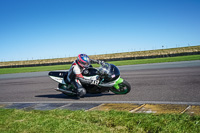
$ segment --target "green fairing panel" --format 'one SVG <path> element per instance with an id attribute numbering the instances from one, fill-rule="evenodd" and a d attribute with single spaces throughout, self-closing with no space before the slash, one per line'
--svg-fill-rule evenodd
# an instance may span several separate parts
<path id="1" fill-rule="evenodd" d="M 114 86 L 113 87 L 117 89 L 119 89 L 120 88 L 118 84 L 122 83 L 123 81 L 122 77 L 121 79 L 120 77 L 116 82 Z"/>

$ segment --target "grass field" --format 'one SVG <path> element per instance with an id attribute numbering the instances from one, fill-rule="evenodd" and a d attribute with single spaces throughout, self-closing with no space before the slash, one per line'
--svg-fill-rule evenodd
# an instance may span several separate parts
<path id="1" fill-rule="evenodd" d="M 134 57 L 134 58 L 148 56 L 167 56 L 173 54 L 187 53 L 200 52 L 200 46 L 191 46 L 189 47 L 181 47 L 177 48 L 161 49 L 156 50 L 138 51 L 127 52 L 119 53 L 108 54 L 96 55 L 89 55 L 90 58 L 98 60 L 109 59 L 121 58 Z M 78 57 L 67 57 L 65 58 L 46 59 L 34 60 L 18 61 L 14 61 L 0 62 L 0 66 L 7 66 L 24 65 L 28 65 L 32 64 L 33 65 L 38 64 L 53 63 L 68 62 L 72 62 Z"/>
<path id="2" fill-rule="evenodd" d="M 115 61 L 107 62 L 114 64 L 118 66 L 125 65 L 145 64 L 150 63 L 156 63 L 169 62 L 186 61 L 196 60 L 200 60 L 200 55 L 188 55 L 190 56 L 186 56 L 170 57 L 161 58 L 145 59 L 131 60 Z M 31 72 L 47 71 L 58 70 L 64 70 L 69 69 L 71 65 L 69 64 L 65 65 L 61 65 L 47 66 L 29 67 L 13 68 L 1 68 L 0 70 L 0 74 L 18 73 Z M 95 64 L 92 66 L 97 67 L 100 65 Z"/>
<path id="3" fill-rule="evenodd" d="M 4 109 L 0 108 L 0 133 L 9 133 L 13 132 L 20 133 L 35 133 L 52 132 L 61 133 L 65 132 L 70 133 L 103 133 L 126 133 L 130 132 L 139 133 L 159 133 L 157 132 L 167 133 L 171 132 L 178 133 L 200 133 L 200 116 L 192 116 L 185 114 L 144 114 L 138 113 L 135 114 L 127 112 L 109 111 L 110 112 L 100 111 L 91 111 L 87 112 L 82 110 L 77 111 L 61 110 L 39 111 L 34 110 L 30 111 L 19 110 L 11 109 Z"/>

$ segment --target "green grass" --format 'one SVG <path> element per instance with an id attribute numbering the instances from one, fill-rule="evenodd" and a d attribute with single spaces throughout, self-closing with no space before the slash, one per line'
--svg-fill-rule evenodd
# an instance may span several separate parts
<path id="1" fill-rule="evenodd" d="M 190 55 L 188 56 L 169 57 L 161 58 L 145 59 L 129 60 L 117 61 L 113 61 L 107 62 L 114 64 L 118 66 L 125 65 L 145 64 L 150 63 L 156 63 L 169 62 L 186 61 L 196 60 L 200 60 L 200 55 Z M 65 65 L 62 65 L 46 66 L 31 67 L 13 68 L 1 68 L 0 70 L 0 74 L 18 73 L 31 72 L 47 71 L 58 70 L 64 70 L 69 69 L 71 65 L 69 64 Z M 97 67 L 99 66 L 95 64 L 92 66 Z"/>
<path id="2" fill-rule="evenodd" d="M 9 133 L 13 132 L 20 133 L 34 133 L 53 132 L 60 133 L 64 132 L 71 133 L 77 133 L 81 132 L 86 133 L 95 133 L 93 132 L 102 133 L 124 133 L 128 132 L 145 133 L 147 132 L 152 133 L 162 132 L 163 133 L 167 133 L 171 132 L 180 133 L 186 132 L 191 133 L 200 133 L 200 116 L 192 116 L 185 114 L 147 114 L 135 113 L 135 114 L 127 112 L 111 111 L 107 112 L 103 111 L 88 111 L 90 112 L 82 111 L 59 110 L 41 111 L 35 110 L 29 111 L 10 109 L 4 109 L 0 108 L 0 133 Z"/>
<path id="3" fill-rule="evenodd" d="M 134 57 L 138 57 L 155 56 L 163 56 L 161 55 L 169 56 L 173 54 L 180 54 L 193 53 L 200 52 L 200 45 L 196 45 L 198 46 L 181 47 L 175 48 L 163 49 L 139 51 L 126 52 L 120 53 L 105 54 L 97 55 L 89 55 L 90 58 L 98 60 L 109 59 L 121 58 Z M 32 60 L 16 61 L 12 61 L 0 62 L 0 66 L 11 66 L 24 65 L 28 65 L 33 64 L 31 65 L 38 64 L 47 64 L 65 62 L 72 62 L 78 57 L 68 57 L 64 58 L 60 58 L 48 59 Z"/>
<path id="4" fill-rule="evenodd" d="M 114 64 L 118 66 L 124 65 L 128 65 L 143 64 L 156 63 L 171 62 L 185 61 L 200 60 L 200 55 L 187 55 L 189 56 L 184 56 L 170 57 L 160 58 L 144 59 L 130 60 L 118 61 L 108 62 Z"/>

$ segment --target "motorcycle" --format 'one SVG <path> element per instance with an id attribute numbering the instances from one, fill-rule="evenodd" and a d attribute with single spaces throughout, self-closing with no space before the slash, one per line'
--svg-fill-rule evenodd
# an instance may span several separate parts
<path id="1" fill-rule="evenodd" d="M 120 72 L 118 68 L 115 65 L 107 63 L 103 63 L 102 65 L 101 63 L 99 68 L 88 67 L 90 68 L 84 70 L 82 73 L 82 74 L 85 79 L 98 80 L 100 81 L 98 85 L 82 84 L 82 85 L 86 90 L 86 92 L 92 94 L 96 94 L 104 92 L 108 92 L 110 91 L 114 93 L 115 94 L 126 94 L 130 92 L 131 88 L 130 84 L 127 81 L 120 77 Z M 68 71 L 52 71 L 48 74 L 50 78 L 51 78 L 60 84 L 58 84 L 58 88 L 56 88 L 56 90 L 61 92 L 64 94 L 73 96 L 77 96 L 77 93 L 75 88 L 72 84 L 68 83 L 65 82 L 66 76 L 67 78 Z"/>

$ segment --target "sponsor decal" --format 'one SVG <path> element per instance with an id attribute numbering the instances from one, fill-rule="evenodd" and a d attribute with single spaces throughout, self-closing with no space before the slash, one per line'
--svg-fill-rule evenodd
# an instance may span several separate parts
<path id="1" fill-rule="evenodd" d="M 88 70 L 84 70 L 83 72 L 86 76 L 89 72 Z"/>
<path id="2" fill-rule="evenodd" d="M 116 76 L 114 75 L 110 76 L 113 78 Z"/>

